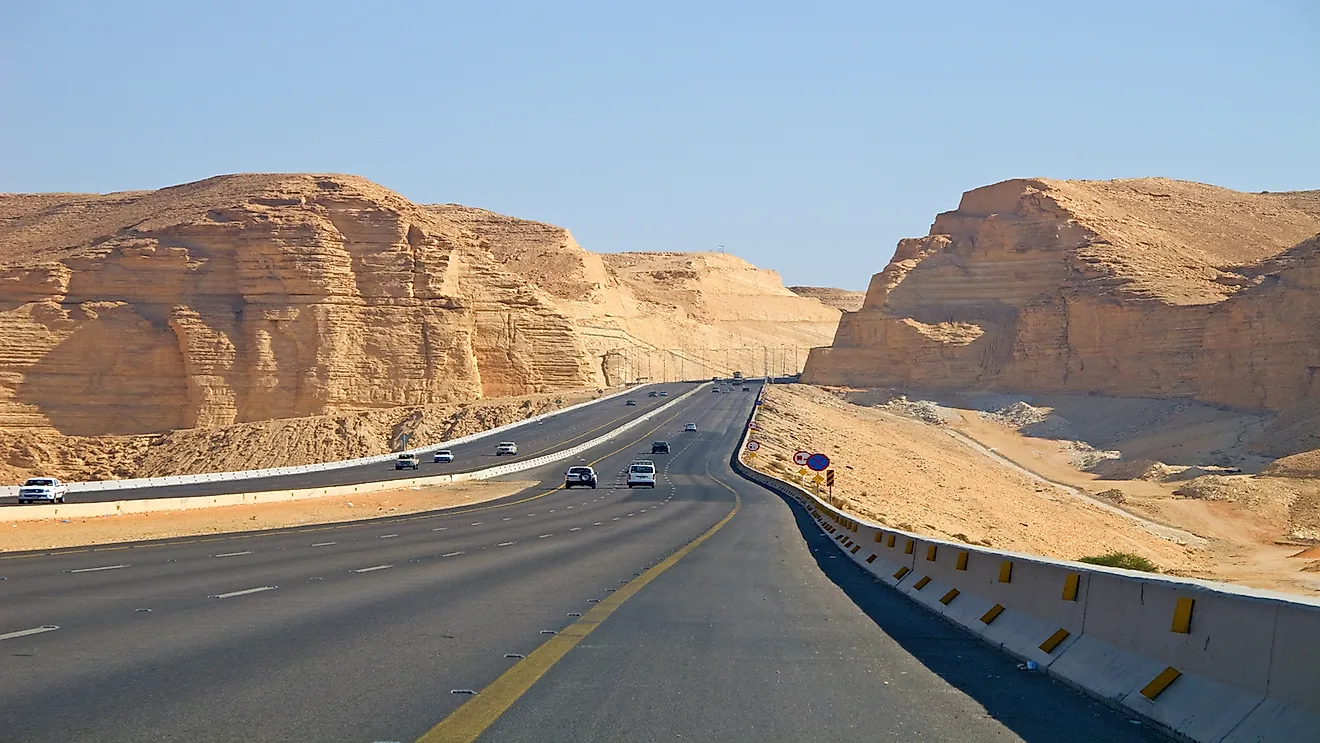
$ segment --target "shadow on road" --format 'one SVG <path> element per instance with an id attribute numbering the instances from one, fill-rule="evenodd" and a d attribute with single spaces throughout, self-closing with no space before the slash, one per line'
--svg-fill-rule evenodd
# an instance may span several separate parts
<path id="1" fill-rule="evenodd" d="M 1015 660 L 951 622 L 917 604 L 875 578 L 845 556 L 820 529 L 803 506 L 777 493 L 789 505 L 799 528 L 823 574 L 836 585 L 886 634 L 921 664 L 983 706 L 988 716 L 1000 722 L 1026 743 L 1138 743 L 1165 742 L 1171 739 L 1144 724 L 1136 723 L 1118 711 L 1044 675 L 1019 670 Z"/>

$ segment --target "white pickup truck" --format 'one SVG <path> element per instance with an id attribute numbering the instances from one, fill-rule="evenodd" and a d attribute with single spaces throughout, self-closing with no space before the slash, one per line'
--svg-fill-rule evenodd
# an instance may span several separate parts
<path id="1" fill-rule="evenodd" d="M 22 504 L 42 502 L 51 503 L 64 503 L 68 489 L 68 485 L 55 478 L 41 477 L 29 479 L 19 487 L 18 502 Z"/>

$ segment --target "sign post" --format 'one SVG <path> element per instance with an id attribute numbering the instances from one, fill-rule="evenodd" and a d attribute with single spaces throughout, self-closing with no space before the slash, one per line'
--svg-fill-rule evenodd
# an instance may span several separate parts
<path id="1" fill-rule="evenodd" d="M 831 499 L 833 495 L 833 489 L 835 481 L 835 471 L 832 469 L 828 469 L 825 474 L 825 481 L 828 488 Z"/>

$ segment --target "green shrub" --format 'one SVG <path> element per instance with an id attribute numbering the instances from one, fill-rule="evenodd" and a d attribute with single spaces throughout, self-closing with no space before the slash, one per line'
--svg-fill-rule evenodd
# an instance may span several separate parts
<path id="1" fill-rule="evenodd" d="M 1136 554 L 1116 551 L 1111 551 L 1103 555 L 1078 558 L 1079 562 L 1097 565 L 1148 572 L 1159 572 L 1157 566 L 1146 558 Z"/>

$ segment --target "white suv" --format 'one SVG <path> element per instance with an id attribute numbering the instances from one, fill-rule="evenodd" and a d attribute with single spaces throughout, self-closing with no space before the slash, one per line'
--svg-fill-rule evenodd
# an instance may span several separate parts
<path id="1" fill-rule="evenodd" d="M 515 455 L 519 452 L 516 443 L 511 441 L 505 441 L 503 442 L 499 442 L 496 449 L 496 456 L 507 455 Z"/>
<path id="2" fill-rule="evenodd" d="M 627 488 L 640 487 L 645 487 L 656 488 L 656 468 L 652 462 L 644 460 L 640 460 L 632 463 L 629 467 L 627 478 Z"/>
<path id="3" fill-rule="evenodd" d="M 19 487 L 18 502 L 22 504 L 39 502 L 58 503 L 64 503 L 68 488 L 67 484 L 63 483 L 56 478 L 30 478 Z"/>

